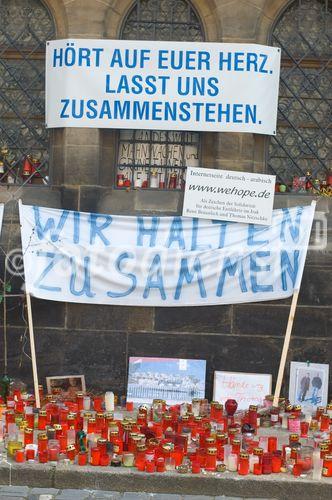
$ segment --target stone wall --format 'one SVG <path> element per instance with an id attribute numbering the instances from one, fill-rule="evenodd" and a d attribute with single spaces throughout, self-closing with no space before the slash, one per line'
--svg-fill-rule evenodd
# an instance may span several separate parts
<path id="1" fill-rule="evenodd" d="M 136 308 L 108 306 L 90 306 L 33 300 L 36 344 L 40 380 L 49 375 L 85 373 L 88 388 L 99 389 L 112 388 L 121 395 L 125 392 L 128 356 L 159 356 L 207 359 L 207 396 L 212 397 L 213 370 L 251 371 L 273 373 L 275 381 L 289 309 L 290 300 L 256 304 L 191 308 Z M 7 252 L 20 245 L 17 205 L 16 201 L 20 196 L 25 203 L 34 203 L 50 207 L 125 214 L 181 214 L 182 193 L 142 191 L 123 192 L 112 189 L 117 139 L 117 131 L 84 129 L 54 130 L 52 140 L 53 184 L 52 188 L 28 186 L 21 189 L 0 187 L 0 202 L 6 202 L 5 218 L 1 241 L 2 248 Z M 326 249 L 309 252 L 295 322 L 288 360 L 330 362 L 332 355 L 332 341 L 329 335 L 332 323 L 331 302 L 332 285 L 331 278 L 332 257 L 330 242 Z M 201 17 L 208 41 L 267 43 L 271 26 L 287 2 L 283 0 L 194 0 L 193 4 Z M 58 37 L 117 38 L 122 21 L 132 4 L 131 0 L 47 0 L 48 5 L 55 19 Z M 265 172 L 265 152 L 269 138 L 247 134 L 202 134 L 202 166 L 261 172 Z M 22 317 L 23 296 L 7 298 L 7 312 L 8 362 L 10 375 L 31 381 L 31 364 L 26 356 L 21 356 L 25 327 Z M 307 196 L 276 195 L 275 207 L 309 204 L 312 200 Z M 327 222 L 331 232 L 331 203 L 322 198 L 318 205 L 318 212 Z M 11 276 L 14 294 L 21 295 L 21 278 Z M 1 326 L 0 345 L 0 364 L 5 353 Z M 4 255 L 1 255 L 1 278 L 4 271 Z M 3 306 L 0 304 L 0 324 L 3 325 Z M 316 225 L 313 232 L 313 239 L 321 227 Z"/>

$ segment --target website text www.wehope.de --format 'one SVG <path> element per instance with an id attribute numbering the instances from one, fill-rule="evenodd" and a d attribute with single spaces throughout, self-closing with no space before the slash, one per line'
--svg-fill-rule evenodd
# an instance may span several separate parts
<path id="1" fill-rule="evenodd" d="M 190 191 L 194 191 L 210 193 L 219 194 L 233 195 L 238 196 L 243 199 L 246 198 L 263 198 L 267 199 L 270 198 L 271 194 L 269 191 L 265 190 L 259 191 L 247 189 L 240 189 L 236 187 L 227 187 L 205 186 L 197 184 L 189 184 L 188 188 Z"/>

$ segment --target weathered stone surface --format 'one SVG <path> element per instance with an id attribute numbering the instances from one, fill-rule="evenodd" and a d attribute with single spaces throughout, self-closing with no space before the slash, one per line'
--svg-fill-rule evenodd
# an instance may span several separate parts
<path id="1" fill-rule="evenodd" d="M 61 192 L 62 208 L 69 210 L 78 210 L 79 189 L 77 188 L 68 188 L 64 187 Z"/>
<path id="2" fill-rule="evenodd" d="M 4 495 L 12 495 L 25 497 L 28 494 L 29 490 L 28 486 L 23 486 L 16 485 L 12 486 L 1 486 L 0 489 L 1 499 L 3 494 Z"/>
<path id="3" fill-rule="evenodd" d="M 196 307 L 186 307 L 156 308 L 155 315 L 155 331 L 184 332 L 214 333 L 225 334 L 231 332 L 231 318 L 232 310 L 231 306 L 220 306 Z"/>
<path id="4" fill-rule="evenodd" d="M 299 304 L 311 305 L 331 306 L 332 288 L 332 282 L 330 272 L 325 268 L 305 267 L 301 287 L 299 299 Z"/>
<path id="5" fill-rule="evenodd" d="M 289 500 L 290 490 L 292 500 L 311 500 L 315 498 L 327 499 L 331 497 L 332 491 L 332 478 L 325 478 L 321 481 L 314 481 L 309 477 L 296 480 L 292 476 L 281 474 L 276 475 L 239 477 L 233 473 L 227 473 L 220 475 L 184 475 L 176 473 L 150 474 L 129 470 L 87 466 L 83 468 L 75 466 L 68 468 L 56 468 L 50 472 L 54 479 L 49 487 L 61 490 L 57 498 L 69 499 L 76 498 L 79 490 L 83 499 L 88 492 L 93 498 L 98 498 L 96 490 L 101 489 L 102 493 L 115 491 L 124 493 L 123 498 L 137 498 L 141 495 L 148 495 L 150 499 L 158 500 L 166 494 L 170 499 L 172 495 L 180 497 L 185 495 L 196 496 L 198 500 L 203 499 L 207 496 L 216 496 L 218 500 L 235 499 L 244 498 Z M 28 477 L 30 478 L 28 485 L 37 485 L 45 481 L 45 475 L 46 469 L 53 469 L 48 466 L 41 467 L 39 463 L 32 466 L 22 464 L 18 467 L 12 467 L 21 472 L 23 480 Z M 13 484 L 22 484 L 20 477 L 15 475 L 13 479 Z M 3 467 L 0 467 L 0 485 L 3 481 Z M 29 476 L 25 473 L 29 470 Z"/>
<path id="6" fill-rule="evenodd" d="M 153 308 L 149 308 L 103 305 L 72 304 L 68 304 L 67 309 L 67 327 L 70 329 L 77 329 L 121 331 L 147 331 L 151 332 L 153 328 Z"/>
<path id="7" fill-rule="evenodd" d="M 164 215 L 168 213 L 174 213 L 178 211 L 179 192 L 155 191 L 151 190 L 144 192 L 144 190 L 138 190 L 135 198 L 135 210 L 139 212 L 162 212 Z"/>
<path id="8" fill-rule="evenodd" d="M 233 313 L 233 333 L 243 335 L 251 335 L 284 336 L 290 310 L 289 306 L 277 305 L 266 305 L 262 302 L 260 305 L 250 304 L 246 304 L 234 306 Z M 305 337 L 328 337 L 332 322 L 332 310 L 328 307 L 305 307 L 299 306 L 297 309 L 294 322 L 292 336 Z"/>
<path id="9" fill-rule="evenodd" d="M 59 337 L 58 341 L 61 342 L 63 354 L 63 363 L 61 367 L 62 373 L 84 374 L 88 388 L 98 390 L 106 390 L 111 388 L 118 394 L 125 394 L 125 382 L 127 373 L 126 333 L 120 332 L 83 331 L 74 332 L 69 330 Z"/>

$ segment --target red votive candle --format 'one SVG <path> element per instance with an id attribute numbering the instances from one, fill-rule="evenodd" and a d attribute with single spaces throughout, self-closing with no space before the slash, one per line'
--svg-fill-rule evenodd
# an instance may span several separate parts
<path id="1" fill-rule="evenodd" d="M 21 463 L 25 461 L 25 454 L 23 449 L 19 449 L 21 450 L 16 450 L 15 455 L 15 461 L 19 463 Z"/>
<path id="2" fill-rule="evenodd" d="M 40 451 L 38 455 L 39 464 L 40 463 L 47 463 L 48 461 L 48 451 L 46 450 L 42 451 Z"/>
<path id="3" fill-rule="evenodd" d="M 153 461 L 149 461 L 151 462 L 146 462 L 145 466 L 145 470 L 146 472 L 151 473 L 155 472 L 155 462 Z"/>
<path id="4" fill-rule="evenodd" d="M 88 455 L 86 451 L 80 451 L 78 455 L 78 464 L 79 466 L 83 466 L 87 465 L 88 457 Z"/>
<path id="5" fill-rule="evenodd" d="M 46 429 L 47 419 L 47 412 L 44 410 L 40 410 L 38 416 L 38 430 L 44 430 Z"/>
<path id="6" fill-rule="evenodd" d="M 27 423 L 27 425 L 28 427 L 33 429 L 34 427 L 34 413 L 26 413 L 25 415 L 25 419 Z"/>
<path id="7" fill-rule="evenodd" d="M 268 452 L 272 453 L 277 450 L 277 437 L 273 436 L 269 436 L 271 437 L 268 437 Z"/>
<path id="8" fill-rule="evenodd" d="M 199 461 L 193 461 L 192 464 L 192 473 L 197 474 L 201 472 L 201 466 Z"/>
<path id="9" fill-rule="evenodd" d="M 110 456 L 107 454 L 101 454 L 100 457 L 99 465 L 102 466 L 108 466 L 110 463 Z"/>
<path id="10" fill-rule="evenodd" d="M 262 475 L 262 464 L 259 463 L 255 463 L 253 467 L 253 474 L 256 475 Z"/>
<path id="11" fill-rule="evenodd" d="M 146 465 L 145 459 L 139 459 L 141 460 L 136 460 L 136 464 L 135 464 L 138 471 L 145 471 L 145 463 Z"/>
<path id="12" fill-rule="evenodd" d="M 100 460 L 101 454 L 100 449 L 97 447 L 95 447 L 91 449 L 91 457 L 90 461 L 91 465 L 96 466 L 97 466 L 100 464 Z"/>
<path id="13" fill-rule="evenodd" d="M 165 472 L 165 459 L 163 457 L 159 457 L 156 461 L 156 471 L 160 473 Z"/>
<path id="14" fill-rule="evenodd" d="M 27 449 L 26 452 L 26 459 L 29 460 L 34 460 L 35 458 L 35 450 L 33 449 Z"/>
<path id="15" fill-rule="evenodd" d="M 33 443 L 33 429 L 29 428 L 25 428 L 24 433 L 24 446 L 28 445 Z"/>
<path id="16" fill-rule="evenodd" d="M 301 475 L 302 473 L 302 465 L 298 463 L 296 463 L 295 465 L 294 463 L 293 470 L 293 475 L 297 477 Z"/>
<path id="17" fill-rule="evenodd" d="M 280 456 L 272 456 L 272 472 L 275 473 L 280 473 L 281 470 L 282 460 Z"/>
<path id="18" fill-rule="evenodd" d="M 95 411 L 99 413 L 103 412 L 102 406 L 103 400 L 103 396 L 95 396 L 93 399 L 93 406 Z"/>
<path id="19" fill-rule="evenodd" d="M 59 455 L 59 448 L 57 447 L 53 447 L 55 448 L 48 448 L 48 459 L 53 462 L 58 461 Z"/>
<path id="20" fill-rule="evenodd" d="M 249 473 L 249 454 L 245 452 L 241 452 L 239 455 L 238 470 L 238 474 L 241 475 L 248 475 Z"/>
<path id="21" fill-rule="evenodd" d="M 62 453 L 66 453 L 67 447 L 67 435 L 65 434 L 60 434 L 58 437 L 59 442 L 60 450 Z"/>
<path id="22" fill-rule="evenodd" d="M 309 423 L 305 421 L 301 421 L 300 423 L 300 427 L 301 437 L 305 438 L 308 437 L 309 425 Z"/>

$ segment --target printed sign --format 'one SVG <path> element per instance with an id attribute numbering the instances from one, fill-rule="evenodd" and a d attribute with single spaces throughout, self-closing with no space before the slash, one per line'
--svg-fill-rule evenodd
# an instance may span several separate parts
<path id="1" fill-rule="evenodd" d="M 238 404 L 238 409 L 248 409 L 250 404 L 263 405 L 263 403 L 265 396 L 271 394 L 272 378 L 272 374 L 245 373 L 237 372 L 231 372 L 215 371 L 214 374 L 213 400 L 218 401 L 224 404 L 229 399 L 235 399 Z"/>
<path id="2" fill-rule="evenodd" d="M 39 298 L 70 302 L 147 306 L 200 306 L 212 304 L 227 304 L 288 298 L 298 286 L 301 280 L 315 206 L 287 208 L 274 211 L 271 226 L 261 226 L 221 221 L 184 218 L 178 216 L 170 217 L 117 216 L 104 214 L 86 213 L 24 205 L 20 204 L 20 219 L 26 286 L 26 291 Z"/>
<path id="3" fill-rule="evenodd" d="M 114 40 L 66 39 L 47 42 L 46 59 L 46 127 L 81 127 L 166 130 L 246 132 L 275 135 L 276 126 L 280 63 L 280 49 L 263 45 L 248 44 L 172 42 Z"/>
<path id="4" fill-rule="evenodd" d="M 239 222 L 267 225 L 271 224 L 275 185 L 275 176 L 270 175 L 213 169 L 188 167 L 187 171 L 183 211 L 183 216 Z"/>

